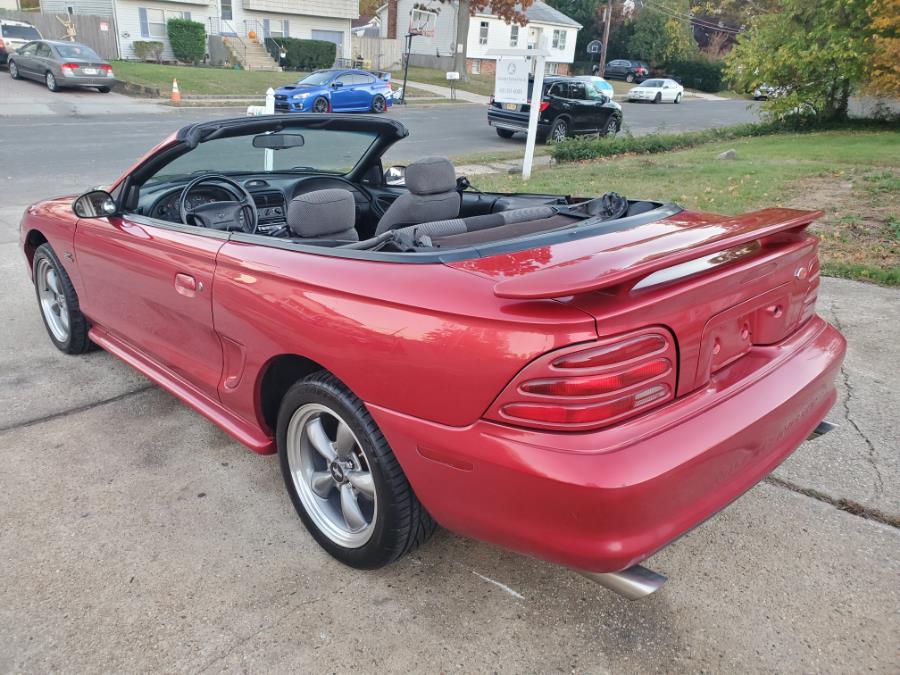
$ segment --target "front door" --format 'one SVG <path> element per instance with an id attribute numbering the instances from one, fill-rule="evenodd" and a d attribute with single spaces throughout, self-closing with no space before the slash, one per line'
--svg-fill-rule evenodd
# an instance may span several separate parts
<path id="1" fill-rule="evenodd" d="M 161 222 L 127 214 L 121 217 L 78 220 L 75 237 L 75 251 L 79 269 L 86 291 L 82 299 L 82 310 L 98 326 L 213 400 L 218 400 L 217 387 L 222 371 L 222 346 L 213 326 L 212 307 L 213 280 L 218 250 L 227 241 L 228 233 Z"/>

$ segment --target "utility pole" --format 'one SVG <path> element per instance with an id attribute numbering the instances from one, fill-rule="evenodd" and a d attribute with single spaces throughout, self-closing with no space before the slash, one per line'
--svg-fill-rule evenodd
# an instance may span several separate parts
<path id="1" fill-rule="evenodd" d="M 604 30 L 602 40 L 598 75 L 603 78 L 605 70 L 605 65 L 607 61 L 607 52 L 610 28 L 612 16 L 612 0 L 607 0 L 607 6 L 605 10 Z"/>

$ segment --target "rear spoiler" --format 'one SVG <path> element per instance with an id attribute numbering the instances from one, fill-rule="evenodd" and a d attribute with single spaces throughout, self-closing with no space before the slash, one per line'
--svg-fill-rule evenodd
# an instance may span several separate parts
<path id="1" fill-rule="evenodd" d="M 694 227 L 686 227 L 675 232 L 616 248 L 587 255 L 581 258 L 501 281 L 495 284 L 493 290 L 497 297 L 515 299 L 547 299 L 576 295 L 629 284 L 629 288 L 652 273 L 756 241 L 774 234 L 793 230 L 802 231 L 814 220 L 824 215 L 822 211 L 811 211 L 783 208 L 769 208 Z"/>

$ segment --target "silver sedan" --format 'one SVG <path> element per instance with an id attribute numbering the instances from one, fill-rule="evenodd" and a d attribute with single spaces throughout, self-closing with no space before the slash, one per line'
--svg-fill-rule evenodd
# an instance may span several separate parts
<path id="1" fill-rule="evenodd" d="M 90 47 L 78 43 L 57 41 L 39 40 L 28 43 L 10 55 L 8 65 L 10 76 L 14 79 L 26 78 L 44 82 L 50 91 L 56 92 L 65 87 L 87 87 L 96 88 L 103 93 L 108 93 L 115 82 L 114 74 L 111 65 L 100 57 Z"/>

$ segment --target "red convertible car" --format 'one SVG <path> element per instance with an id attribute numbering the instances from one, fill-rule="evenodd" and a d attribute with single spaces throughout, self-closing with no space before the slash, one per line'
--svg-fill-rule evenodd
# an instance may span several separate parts
<path id="1" fill-rule="evenodd" d="M 816 239 L 806 228 L 820 213 L 773 207 L 733 218 L 610 193 L 594 198 L 475 191 L 446 158 L 430 157 L 384 171 L 382 155 L 409 132 L 394 119 L 326 115 L 287 115 L 192 124 L 164 140 L 107 189 L 35 203 L 21 220 L 21 241 L 49 337 L 62 352 L 79 355 L 96 345 L 123 359 L 257 453 L 278 453 L 288 493 L 302 521 L 321 546 L 342 562 L 361 569 L 384 566 L 427 540 L 438 524 L 456 532 L 577 569 L 630 599 L 651 593 L 665 580 L 639 563 L 712 515 L 766 476 L 806 439 L 829 429 L 825 416 L 835 401 L 834 379 L 846 349 L 842 336 L 815 313 L 819 273 Z"/>

